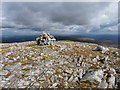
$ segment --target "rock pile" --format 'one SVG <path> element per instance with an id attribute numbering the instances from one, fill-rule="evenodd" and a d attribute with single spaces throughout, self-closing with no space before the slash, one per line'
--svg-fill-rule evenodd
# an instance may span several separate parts
<path id="1" fill-rule="evenodd" d="M 36 40 L 38 45 L 43 45 L 41 46 L 46 45 L 53 45 L 53 44 L 56 40 L 54 36 L 53 36 L 48 33 L 43 32 L 40 36 L 36 38 Z"/>

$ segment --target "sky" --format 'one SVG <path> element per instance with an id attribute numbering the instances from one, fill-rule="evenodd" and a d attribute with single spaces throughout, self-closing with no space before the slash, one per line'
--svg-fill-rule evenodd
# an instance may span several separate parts
<path id="1" fill-rule="evenodd" d="M 118 34 L 118 26 L 120 26 L 120 21 L 118 19 L 118 8 L 120 8 L 117 2 L 4 2 L 0 4 L 0 13 L 2 13 L 2 15 L 0 15 L 0 23 L 2 23 L 2 25 L 0 25 L 0 29 L 4 32 L 12 35 L 17 34 L 25 34 L 23 35 L 30 34 L 38 34 L 38 33 L 43 31 L 52 33 L 57 34 L 68 34 L 66 35 L 75 34 Z"/>

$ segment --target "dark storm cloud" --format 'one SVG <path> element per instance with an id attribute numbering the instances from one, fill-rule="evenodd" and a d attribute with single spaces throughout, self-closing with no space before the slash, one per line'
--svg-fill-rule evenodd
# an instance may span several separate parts
<path id="1" fill-rule="evenodd" d="M 51 22 L 54 27 L 54 24 L 58 23 L 65 25 L 78 25 L 87 24 L 91 24 L 91 19 L 99 15 L 99 12 L 103 10 L 103 9 L 109 5 L 109 3 L 101 3 L 93 2 L 95 3 L 90 2 L 84 3 L 83 2 L 77 3 L 58 3 L 39 3 L 29 3 L 31 2 L 23 3 L 14 3 L 10 2 L 12 3 L 4 3 L 3 6 L 4 11 L 4 15 L 6 18 L 6 20 L 11 22 L 12 23 L 21 25 L 25 26 L 36 27 L 41 27 L 41 26 L 45 28 L 45 26 L 51 26 Z M 56 24 L 58 25 L 60 24 Z"/>
<path id="2" fill-rule="evenodd" d="M 52 3 L 44 2 L 5 2 L 7 3 L 3 3 L 2 8 L 3 13 L 2 18 L 0 16 L 0 19 L 2 19 L 2 27 L 12 28 L 29 29 L 37 31 L 43 31 L 45 30 L 54 31 L 58 30 L 63 32 L 64 31 L 76 32 L 80 31 L 85 32 L 96 32 L 101 30 L 99 29 L 107 30 L 107 28 L 113 30 L 111 29 L 115 27 L 112 26 L 118 23 L 116 23 L 117 19 L 117 3 L 99 2 L 57 2 L 50 2 Z"/>
<path id="3" fill-rule="evenodd" d="M 67 25 L 75 24 L 80 25 L 87 24 L 91 24 L 91 19 L 99 15 L 99 12 L 107 6 L 110 4 L 108 3 L 91 3 L 93 2 L 86 3 L 83 2 L 79 3 L 64 3 L 60 6 L 62 7 L 58 7 L 58 10 L 53 10 L 52 20 L 56 22 L 60 22 Z"/>
<path id="4" fill-rule="evenodd" d="M 118 3 L 118 23 L 120 23 L 120 0 Z"/>

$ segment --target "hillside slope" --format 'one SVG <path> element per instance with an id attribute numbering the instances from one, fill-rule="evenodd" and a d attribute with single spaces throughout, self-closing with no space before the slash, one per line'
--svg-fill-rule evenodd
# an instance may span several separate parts
<path id="1" fill-rule="evenodd" d="M 35 41 L 30 41 L 32 42 L 14 43 L 10 43 L 6 44 L 2 43 L 0 48 L 1 52 L 0 69 L 0 87 L 3 88 L 30 88 L 34 87 L 39 88 L 79 88 L 89 88 L 87 87 L 95 88 L 118 88 L 120 83 L 120 65 L 119 67 L 120 61 L 120 56 L 118 52 L 120 51 L 119 49 L 110 47 L 104 47 L 109 49 L 103 53 L 104 52 L 96 51 L 95 52 L 94 48 L 99 45 L 96 44 L 67 41 L 58 41 L 54 44 L 56 45 L 48 46 L 38 46 Z"/>

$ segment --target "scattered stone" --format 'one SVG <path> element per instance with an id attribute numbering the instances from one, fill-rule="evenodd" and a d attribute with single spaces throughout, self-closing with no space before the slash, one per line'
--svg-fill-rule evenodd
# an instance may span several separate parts
<path id="1" fill-rule="evenodd" d="M 74 82 L 78 81 L 79 80 L 78 77 L 75 77 L 73 81 Z"/>
<path id="2" fill-rule="evenodd" d="M 0 75 L 7 75 L 9 72 L 10 71 L 6 70 L 1 71 L 0 69 Z"/>
<path id="3" fill-rule="evenodd" d="M 44 77 L 40 77 L 39 80 L 41 81 L 45 81 L 45 78 Z"/>
<path id="4" fill-rule="evenodd" d="M 108 78 L 108 83 L 109 83 L 108 87 L 110 88 L 114 88 L 115 86 L 115 75 L 114 77 L 111 73 L 111 77 Z"/>
<path id="5" fill-rule="evenodd" d="M 27 81 L 23 84 L 26 86 L 28 86 L 31 82 L 32 81 Z"/>
<path id="6" fill-rule="evenodd" d="M 73 74 L 68 80 L 70 83 L 74 78 Z"/>
<path id="7" fill-rule="evenodd" d="M 82 78 L 83 74 L 83 69 L 78 69 L 78 71 L 77 71 L 80 78 Z"/>
<path id="8" fill-rule="evenodd" d="M 24 85 L 26 81 L 25 81 L 21 79 L 19 83 L 18 84 L 19 88 L 25 88 L 27 86 Z"/>
<path id="9" fill-rule="evenodd" d="M 38 83 L 37 81 L 35 84 L 34 82 L 34 86 L 39 87 L 40 85 L 39 81 Z"/>
<path id="10" fill-rule="evenodd" d="M 98 51 L 102 51 L 100 52 L 104 53 L 109 50 L 109 49 L 99 45 L 98 46 L 93 49 L 93 50 Z"/>
<path id="11" fill-rule="evenodd" d="M 116 56 L 119 56 L 120 55 L 119 52 L 114 52 L 112 53 Z"/>
<path id="12" fill-rule="evenodd" d="M 103 89 L 107 88 L 108 85 L 105 79 L 104 81 L 100 82 L 100 83 L 98 87 Z"/>
<path id="13" fill-rule="evenodd" d="M 116 74 L 116 70 L 113 68 L 111 68 L 109 69 L 112 74 Z"/>
<path id="14" fill-rule="evenodd" d="M 45 60 L 44 63 L 48 65 L 48 64 L 52 64 L 52 61 L 50 60 Z"/>
<path id="15" fill-rule="evenodd" d="M 103 62 L 101 63 L 106 63 L 108 59 L 108 56 L 105 57 L 99 61 Z"/>
<path id="16" fill-rule="evenodd" d="M 3 69 L 4 65 L 5 64 L 0 64 L 0 70 Z"/>
<path id="17" fill-rule="evenodd" d="M 56 86 L 60 83 L 54 83 L 52 86 L 52 88 L 58 87 Z"/>
<path id="18" fill-rule="evenodd" d="M 64 61 L 59 61 L 59 64 L 62 65 L 64 64 Z"/>
<path id="19" fill-rule="evenodd" d="M 43 53 L 38 54 L 42 56 L 45 54 Z"/>
<path id="20" fill-rule="evenodd" d="M 77 62 L 76 66 L 80 66 L 82 64 L 78 63 Z"/>
<path id="21" fill-rule="evenodd" d="M 96 62 L 97 62 L 97 58 L 95 58 L 91 61 Z"/>
<path id="22" fill-rule="evenodd" d="M 101 58 L 97 55 L 95 58 L 98 60 Z"/>
<path id="23" fill-rule="evenodd" d="M 120 78 L 118 77 L 117 76 L 116 81 L 117 88 L 120 88 Z"/>
<path id="24" fill-rule="evenodd" d="M 65 70 L 66 73 L 71 74 L 74 72 L 71 70 Z"/>
<path id="25" fill-rule="evenodd" d="M 82 77 L 81 81 L 85 81 L 89 80 L 87 81 L 93 82 L 98 81 L 96 82 L 101 82 L 101 80 L 103 76 L 104 73 L 103 72 L 100 68 L 99 70 L 95 70 L 89 71 Z"/>

